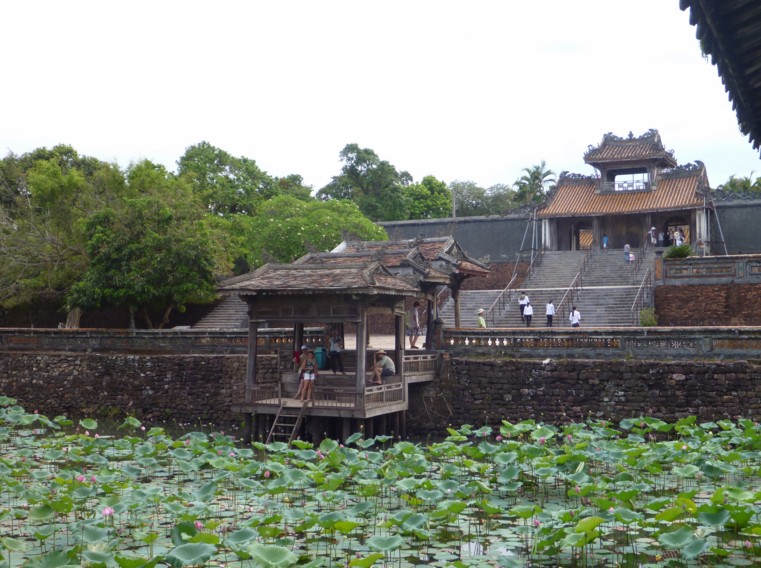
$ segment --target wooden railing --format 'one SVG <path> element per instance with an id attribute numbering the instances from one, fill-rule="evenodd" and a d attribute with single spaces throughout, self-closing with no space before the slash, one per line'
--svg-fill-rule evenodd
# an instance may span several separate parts
<path id="1" fill-rule="evenodd" d="M 428 354 L 410 354 L 406 353 L 404 356 L 404 370 L 405 374 L 415 374 L 420 373 L 435 372 L 436 368 L 436 363 L 439 355 L 434 353 Z"/>

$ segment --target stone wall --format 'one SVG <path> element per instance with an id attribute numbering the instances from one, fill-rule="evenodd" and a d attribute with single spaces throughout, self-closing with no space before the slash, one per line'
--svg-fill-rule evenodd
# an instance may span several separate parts
<path id="1" fill-rule="evenodd" d="M 74 418 L 88 417 L 122 419 L 130 414 L 145 422 L 173 422 L 179 424 L 212 424 L 224 426 L 240 421 L 240 417 L 229 415 L 230 404 L 243 401 L 247 358 L 245 354 L 211 355 L 133 355 L 125 354 L 0 352 L 0 395 L 14 397 L 29 411 L 36 410 L 48 416 L 64 415 Z M 258 376 L 261 381 L 276 379 L 277 355 L 258 357 Z"/>
<path id="2" fill-rule="evenodd" d="M 447 374 L 439 381 L 425 385 L 413 385 L 410 396 L 411 411 L 408 418 L 408 431 L 420 436 L 428 435 L 439 436 L 448 425 L 499 425 L 503 419 L 513 422 L 529 419 L 557 424 L 583 420 L 589 417 L 609 419 L 613 421 L 646 415 L 670 421 L 694 414 L 701 420 L 744 417 L 754 419 L 761 418 L 761 366 L 747 361 L 725 362 L 696 362 L 559 360 L 546 363 L 536 360 L 452 358 Z"/>

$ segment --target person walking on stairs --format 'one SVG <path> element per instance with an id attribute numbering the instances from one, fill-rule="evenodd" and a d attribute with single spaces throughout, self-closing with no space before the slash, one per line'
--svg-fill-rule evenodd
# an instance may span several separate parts
<path id="1" fill-rule="evenodd" d="M 581 318 L 580 312 L 578 311 L 576 306 L 573 306 L 569 318 L 572 327 L 579 327 Z"/>
<path id="2" fill-rule="evenodd" d="M 487 326 L 486 327 L 486 322 L 484 316 L 485 312 L 483 309 L 479 309 L 478 312 L 477 323 L 477 327 L 485 329 Z"/>
<path id="3" fill-rule="evenodd" d="M 530 327 L 533 314 L 533 308 L 530 303 L 531 302 L 527 302 L 524 308 L 524 312 L 523 312 L 527 327 Z"/>
<path id="4" fill-rule="evenodd" d="M 546 306 L 546 319 L 547 317 L 546 327 L 553 327 L 553 318 L 556 312 L 555 307 L 553 303 L 553 300 L 549 300 Z"/>
<path id="5" fill-rule="evenodd" d="M 529 298 L 525 291 L 520 295 L 518 302 L 521 316 L 521 321 L 524 321 L 524 313 L 525 307 L 529 302 Z"/>

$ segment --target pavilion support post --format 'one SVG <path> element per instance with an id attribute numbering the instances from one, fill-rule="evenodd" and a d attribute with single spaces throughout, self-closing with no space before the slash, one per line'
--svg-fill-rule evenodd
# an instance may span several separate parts
<path id="1" fill-rule="evenodd" d="M 367 312 L 363 305 L 360 309 L 360 320 L 356 327 L 356 380 L 355 384 L 357 393 L 359 393 L 357 402 L 359 408 L 364 408 L 364 398 L 366 375 L 367 338 L 366 334 L 367 328 Z"/>
<path id="2" fill-rule="evenodd" d="M 394 437 L 394 441 L 401 439 L 400 438 L 400 412 L 394 412 L 391 417 L 392 424 L 391 425 L 392 429 L 392 433 Z"/>
<path id="3" fill-rule="evenodd" d="M 258 329 L 259 321 L 253 319 L 254 310 L 252 304 L 249 304 L 248 312 L 249 316 L 248 342 L 247 349 L 246 393 L 246 402 L 253 402 L 254 396 L 254 390 L 253 388 L 256 383 L 256 373 Z"/>
<path id="4" fill-rule="evenodd" d="M 450 286 L 452 298 L 454 302 L 455 328 L 461 328 L 460 299 L 460 284 L 459 282 Z"/>
<path id="5" fill-rule="evenodd" d="M 244 422 L 243 439 L 245 444 L 251 444 L 252 440 L 252 434 L 253 430 L 252 428 L 253 414 L 247 412 L 244 416 Z"/>
<path id="6" fill-rule="evenodd" d="M 406 423 L 406 415 L 407 411 L 402 411 L 399 413 L 400 423 L 400 430 L 399 434 L 402 438 L 406 438 L 407 436 Z"/>
<path id="7" fill-rule="evenodd" d="M 405 336 L 405 319 L 404 315 L 397 315 L 395 318 L 395 339 L 396 367 L 396 371 L 399 376 L 404 376 L 404 357 L 406 337 Z"/>
<path id="8" fill-rule="evenodd" d="M 424 347 L 427 349 L 433 349 L 434 337 L 434 308 L 436 300 L 434 294 L 434 299 L 427 302 L 426 313 L 426 332 L 425 343 Z"/>
<path id="9" fill-rule="evenodd" d="M 341 418 L 341 438 L 344 442 L 351 434 L 351 419 L 347 418 Z"/>
<path id="10" fill-rule="evenodd" d="M 382 435 L 389 435 L 387 416 L 389 416 L 385 414 L 378 416 L 379 424 L 379 429 Z"/>

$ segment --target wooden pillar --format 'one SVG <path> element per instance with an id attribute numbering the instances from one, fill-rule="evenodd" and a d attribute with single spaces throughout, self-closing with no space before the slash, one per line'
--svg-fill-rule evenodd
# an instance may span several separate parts
<path id="1" fill-rule="evenodd" d="M 253 303 L 249 302 L 248 309 L 249 322 L 248 331 L 247 360 L 246 383 L 246 402 L 253 402 L 254 395 L 253 390 L 253 386 L 257 383 L 256 379 L 257 365 L 257 346 L 259 321 L 255 320 L 253 316 L 255 312 Z"/>
<path id="2" fill-rule="evenodd" d="M 394 441 L 399 440 L 400 438 L 400 416 L 401 412 L 395 412 L 391 417 L 393 434 L 395 437 Z"/>
<path id="3" fill-rule="evenodd" d="M 398 414 L 400 414 L 400 435 L 403 439 L 407 437 L 406 424 L 406 412 L 408 411 L 402 411 Z"/>
<path id="4" fill-rule="evenodd" d="M 405 315 L 395 315 L 395 333 L 396 373 L 400 376 L 404 377 L 404 358 L 406 338 L 405 335 Z"/>
<path id="5" fill-rule="evenodd" d="M 364 397 L 366 366 L 367 340 L 366 332 L 367 328 L 367 313 L 365 307 L 361 305 L 360 310 L 360 319 L 356 327 L 356 375 L 355 388 L 358 393 L 357 408 L 364 408 Z"/>
<path id="6" fill-rule="evenodd" d="M 351 434 L 351 419 L 347 418 L 341 418 L 341 427 L 342 429 L 341 434 L 341 438 L 344 442 Z"/>
<path id="7" fill-rule="evenodd" d="M 245 444 L 251 444 L 252 440 L 252 421 L 253 415 L 250 413 L 245 413 L 244 416 L 244 423 L 243 440 Z"/>
<path id="8" fill-rule="evenodd" d="M 435 318 L 434 309 L 436 305 L 436 294 L 434 294 L 433 299 L 428 299 L 426 310 L 426 326 L 425 349 L 433 349 L 434 341 L 434 322 Z"/>
<path id="9" fill-rule="evenodd" d="M 450 287 L 452 298 L 454 302 L 455 328 L 460 328 L 461 326 L 460 301 L 459 296 L 460 286 L 460 282 L 456 283 L 452 283 Z"/>
<path id="10" fill-rule="evenodd" d="M 374 420 L 371 418 L 365 420 L 365 435 L 367 439 L 375 437 Z"/>
<path id="11" fill-rule="evenodd" d="M 378 417 L 379 424 L 378 426 L 381 434 L 384 435 L 389 435 L 388 427 L 387 414 L 383 414 Z"/>

